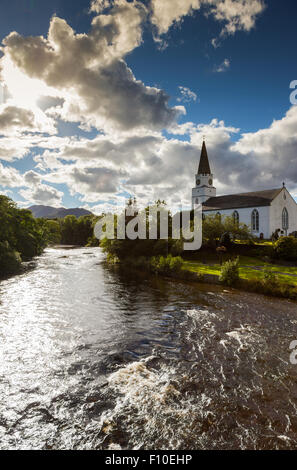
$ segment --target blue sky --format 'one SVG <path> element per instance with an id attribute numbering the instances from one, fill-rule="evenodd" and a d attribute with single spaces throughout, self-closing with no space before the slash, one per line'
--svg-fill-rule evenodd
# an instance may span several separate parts
<path id="1" fill-rule="evenodd" d="M 141 10 L 141 1 L 113 0 L 96 0 L 91 14 L 89 1 L 56 0 L 49 2 L 33 0 L 2 0 L 2 13 L 0 19 L 0 36 L 3 41 L 2 60 L 9 57 L 15 67 L 30 80 L 35 79 L 50 89 L 51 98 L 43 98 L 47 104 L 42 117 L 36 110 L 41 97 L 33 106 L 10 93 L 13 72 L 8 70 L 7 62 L 2 63 L 2 86 L 6 87 L 6 98 L 0 111 L 0 189 L 25 206 L 35 203 L 87 207 L 98 212 L 113 205 L 122 194 L 135 194 L 144 204 L 160 196 L 174 205 L 179 200 L 185 204 L 189 202 L 203 134 L 205 135 L 219 193 L 232 193 L 238 190 L 264 189 L 281 185 L 284 180 L 293 194 L 297 196 L 297 173 L 294 163 L 297 149 L 296 106 L 291 106 L 289 85 L 297 76 L 296 46 L 297 32 L 295 22 L 297 7 L 295 1 L 251 0 L 248 12 L 239 6 L 244 0 L 206 0 L 200 9 L 198 0 L 179 0 L 183 13 L 174 17 L 171 6 L 160 14 L 157 0 L 145 1 L 146 9 Z M 43 52 L 52 47 L 59 33 L 64 35 L 69 26 L 78 34 L 85 33 L 92 40 L 86 45 L 75 46 L 73 38 L 66 49 L 61 41 L 54 60 L 49 53 L 42 63 Z M 106 21 L 113 34 L 110 44 L 99 45 L 99 39 L 107 30 Z M 46 45 L 49 25 L 54 23 L 56 38 Z M 66 60 L 64 79 L 60 64 L 73 45 L 73 55 Z M 19 80 L 23 93 L 29 96 L 33 86 Z M 92 71 L 97 74 L 88 89 L 85 79 Z M 232 17 L 230 5 L 237 3 L 239 13 Z M 87 62 L 91 49 L 98 46 L 92 61 Z M 75 65 L 79 57 L 82 69 L 76 74 Z M 39 55 L 32 66 L 31 60 L 37 49 Z M 99 20 L 91 33 L 91 20 Z M 65 73 L 73 66 L 73 79 Z M 75 110 L 69 110 L 69 103 L 75 103 Z M 37 41 L 40 36 L 45 37 L 42 45 Z M 20 35 L 16 38 L 10 34 L 14 31 Z M 55 70 L 51 60 L 58 61 Z M 127 76 L 129 68 L 134 75 Z M 66 21 L 57 22 L 53 17 Z"/>

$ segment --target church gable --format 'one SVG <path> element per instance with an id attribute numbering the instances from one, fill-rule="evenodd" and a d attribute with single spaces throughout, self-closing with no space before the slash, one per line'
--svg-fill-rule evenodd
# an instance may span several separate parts
<path id="1" fill-rule="evenodd" d="M 292 196 L 284 186 L 281 191 L 277 197 L 273 201 L 271 205 L 270 227 L 272 233 L 276 230 L 281 230 L 287 235 L 293 232 L 297 231 L 297 206 L 296 202 Z"/>

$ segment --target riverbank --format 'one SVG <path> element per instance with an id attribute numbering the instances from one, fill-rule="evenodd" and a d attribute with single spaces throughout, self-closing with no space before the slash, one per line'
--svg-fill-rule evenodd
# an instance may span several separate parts
<path id="1" fill-rule="evenodd" d="M 181 257 L 156 257 L 148 258 L 140 257 L 132 259 L 130 258 L 119 260 L 112 257 L 107 258 L 108 262 L 112 264 L 119 264 L 124 268 L 128 270 L 145 270 L 150 272 L 157 276 L 179 280 L 196 282 L 205 284 L 226 285 L 220 279 L 222 266 L 215 264 L 203 264 L 196 261 L 183 260 Z M 292 267 L 285 268 L 282 266 L 265 264 L 256 267 L 252 265 L 251 260 L 249 265 L 244 265 L 248 261 L 243 257 L 240 262 L 239 271 L 239 279 L 228 287 L 234 288 L 248 292 L 293 300 L 297 300 L 297 267 Z"/>

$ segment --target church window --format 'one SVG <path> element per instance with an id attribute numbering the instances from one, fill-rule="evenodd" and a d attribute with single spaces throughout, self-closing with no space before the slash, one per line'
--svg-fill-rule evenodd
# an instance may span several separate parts
<path id="1" fill-rule="evenodd" d="M 196 204 L 198 205 L 199 201 L 198 198 L 196 198 L 195 203 Z"/>
<path id="2" fill-rule="evenodd" d="M 252 230 L 256 232 L 260 231 L 259 230 L 259 214 L 258 210 L 254 209 L 252 213 Z"/>
<path id="3" fill-rule="evenodd" d="M 286 208 L 284 208 L 282 214 L 282 226 L 283 230 L 287 230 L 289 227 L 289 216 L 288 212 Z"/>
<path id="4" fill-rule="evenodd" d="M 233 220 L 234 224 L 238 225 L 239 223 L 239 213 L 236 211 L 234 211 L 233 214 Z"/>

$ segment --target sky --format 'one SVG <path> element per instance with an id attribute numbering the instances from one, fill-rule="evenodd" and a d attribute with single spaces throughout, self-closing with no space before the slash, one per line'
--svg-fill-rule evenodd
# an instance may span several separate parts
<path id="1" fill-rule="evenodd" d="M 111 210 L 132 194 L 141 206 L 163 198 L 171 208 L 189 207 L 204 135 L 218 195 L 281 187 L 283 182 L 297 199 L 297 81 L 297 64 L 296 57 L 297 31 L 295 23 L 297 8 L 295 0 L 143 0 L 23 0 L 0 0 L 0 192 L 14 199 L 21 208 L 41 204 L 59 207 L 83 207 L 97 214 Z"/>

